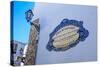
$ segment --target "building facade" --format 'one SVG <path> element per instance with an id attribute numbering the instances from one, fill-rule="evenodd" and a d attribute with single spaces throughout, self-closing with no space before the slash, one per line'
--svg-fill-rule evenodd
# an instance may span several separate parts
<path id="1" fill-rule="evenodd" d="M 25 45 L 26 44 L 18 41 L 16 41 L 12 40 L 11 43 L 11 65 L 16 66 L 20 66 L 23 61 L 22 62 L 23 58 L 23 53 Z"/>
<path id="2" fill-rule="evenodd" d="M 31 21 L 31 26 L 30 31 L 28 44 L 26 52 L 25 60 L 24 65 L 34 65 L 35 64 L 36 54 L 37 50 L 37 46 L 39 38 L 39 34 L 40 28 L 39 19 L 40 18 L 36 19 L 32 22 Z"/>

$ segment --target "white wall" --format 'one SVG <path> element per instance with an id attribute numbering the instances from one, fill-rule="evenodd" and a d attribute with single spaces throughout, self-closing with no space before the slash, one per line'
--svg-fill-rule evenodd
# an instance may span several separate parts
<path id="1" fill-rule="evenodd" d="M 40 37 L 38 47 L 36 60 L 36 64 L 46 64 L 63 63 L 70 63 L 74 62 L 91 61 L 96 61 L 97 53 L 97 42 L 96 44 L 97 36 L 96 38 L 97 34 L 97 29 L 96 31 L 97 25 L 97 7 L 95 6 L 91 6 L 75 5 L 62 4 L 46 3 L 35 3 L 35 6 L 33 11 L 34 15 L 35 16 L 39 17 L 40 25 Z M 89 31 L 89 35 L 86 39 L 85 41 L 81 42 L 78 43 L 77 46 L 73 47 L 73 48 L 66 51 L 58 52 L 53 51 L 49 52 L 46 48 L 47 44 L 48 44 L 49 38 L 50 33 L 54 30 L 56 26 L 58 26 L 63 19 L 65 19 L 66 18 L 70 20 L 75 19 L 73 20 L 83 21 L 83 27 L 87 29 Z"/>

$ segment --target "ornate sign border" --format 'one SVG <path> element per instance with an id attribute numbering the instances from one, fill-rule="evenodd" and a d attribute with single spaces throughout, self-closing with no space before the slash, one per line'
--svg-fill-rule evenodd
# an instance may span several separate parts
<path id="1" fill-rule="evenodd" d="M 86 30 L 83 26 L 83 21 L 71 20 L 67 19 L 63 19 L 61 23 L 54 29 L 52 33 L 50 33 L 49 38 L 50 36 L 49 41 L 46 47 L 50 52 L 51 50 L 58 51 L 64 51 L 69 49 L 75 46 L 81 41 L 83 41 L 87 38 L 89 34 L 88 30 Z M 79 33 L 79 37 L 74 43 L 67 46 L 68 47 L 60 48 L 55 48 L 53 45 L 53 41 L 52 37 L 55 35 L 58 30 L 66 26 L 70 26 L 68 25 L 73 25 L 77 27 L 79 27 L 79 29 L 77 33 Z"/>

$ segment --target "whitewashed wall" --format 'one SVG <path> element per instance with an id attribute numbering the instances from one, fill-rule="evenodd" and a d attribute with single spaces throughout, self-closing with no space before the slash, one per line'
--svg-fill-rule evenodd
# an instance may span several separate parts
<path id="1" fill-rule="evenodd" d="M 56 4 L 40 3 L 35 3 L 35 6 L 33 10 L 35 16 L 34 17 L 34 18 L 39 17 L 40 21 L 41 28 L 40 31 L 40 38 L 38 46 L 37 56 L 36 61 L 37 64 L 41 64 L 58 63 L 74 62 L 78 61 L 76 62 L 87 61 L 94 61 L 96 60 L 97 52 L 96 53 L 97 47 L 96 42 L 96 38 L 97 30 L 96 32 L 97 22 L 97 18 L 96 11 L 97 11 L 95 6 L 88 6 L 76 5 L 72 5 Z M 89 30 L 89 35 L 84 42 L 80 42 L 77 46 L 73 48 L 63 52 L 57 52 L 53 51 L 49 52 L 46 48 L 47 42 L 48 44 L 49 36 L 49 35 L 54 29 L 64 18 L 72 19 L 82 21 L 84 22 L 83 25 L 85 28 Z"/>

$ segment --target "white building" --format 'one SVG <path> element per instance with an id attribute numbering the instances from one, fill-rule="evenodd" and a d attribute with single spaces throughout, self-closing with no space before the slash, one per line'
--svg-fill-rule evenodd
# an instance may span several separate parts
<path id="1" fill-rule="evenodd" d="M 13 41 L 15 40 L 11 41 L 11 65 L 16 66 L 20 66 L 22 61 L 24 48 L 26 44 L 18 41 Z"/>

